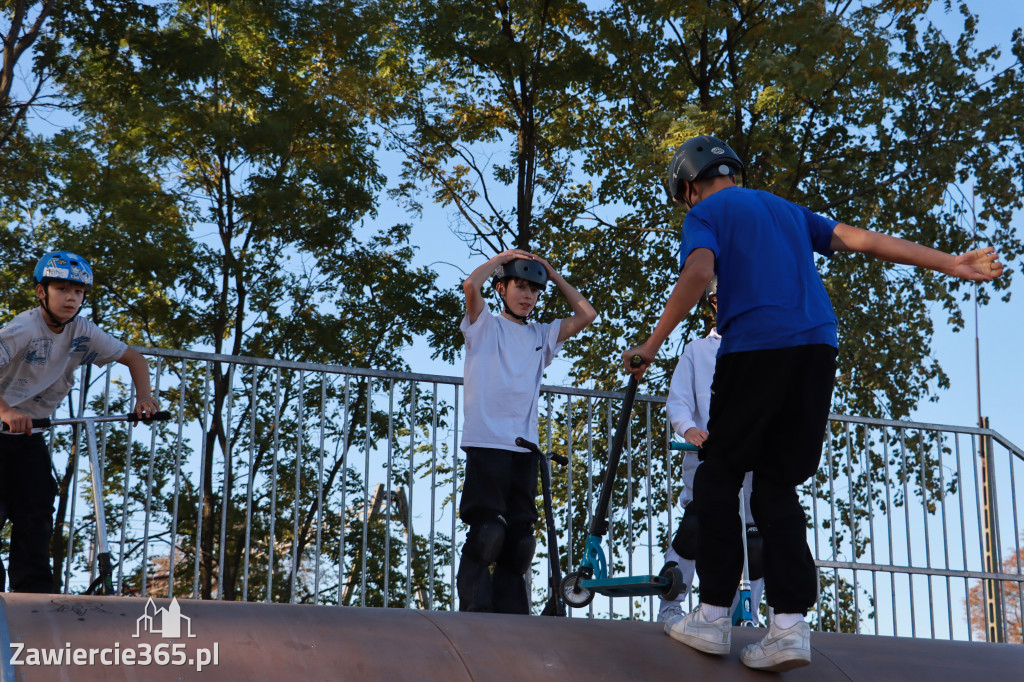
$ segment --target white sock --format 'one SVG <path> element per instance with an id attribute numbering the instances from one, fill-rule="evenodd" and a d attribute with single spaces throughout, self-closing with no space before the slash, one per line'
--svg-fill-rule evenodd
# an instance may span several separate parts
<path id="1" fill-rule="evenodd" d="M 805 619 L 804 615 L 799 613 L 775 613 L 773 622 L 776 627 L 783 630 L 788 629 L 800 622 L 803 622 Z"/>
<path id="2" fill-rule="evenodd" d="M 723 606 L 717 606 L 704 603 L 701 603 L 700 608 L 705 620 L 711 622 L 727 616 L 728 614 L 729 607 Z"/>

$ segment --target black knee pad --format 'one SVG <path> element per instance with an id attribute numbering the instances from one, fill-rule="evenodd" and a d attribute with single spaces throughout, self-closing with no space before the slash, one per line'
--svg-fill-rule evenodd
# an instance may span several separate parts
<path id="1" fill-rule="evenodd" d="M 531 535 L 527 536 L 522 536 L 516 540 L 511 548 L 511 555 L 510 568 L 514 571 L 520 573 L 526 573 L 531 567 L 536 547 L 536 539 Z"/>
<path id="2" fill-rule="evenodd" d="M 471 527 L 466 547 L 471 557 L 481 564 L 489 565 L 498 559 L 506 542 L 507 533 L 505 525 L 500 521 L 490 521 Z"/>
<path id="3" fill-rule="evenodd" d="M 756 525 L 751 524 L 746 526 L 746 536 L 749 580 L 753 581 L 763 577 L 763 539 Z"/>
<path id="4" fill-rule="evenodd" d="M 691 503 L 686 509 L 671 543 L 672 548 L 684 559 L 692 560 L 696 559 L 699 531 L 698 518 Z"/>

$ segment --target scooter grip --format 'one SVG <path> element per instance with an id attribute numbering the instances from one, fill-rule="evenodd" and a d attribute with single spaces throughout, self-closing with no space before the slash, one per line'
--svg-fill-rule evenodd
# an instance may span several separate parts
<path id="1" fill-rule="evenodd" d="M 172 419 L 171 413 L 167 411 L 159 411 L 148 417 L 145 417 L 140 420 L 144 423 L 148 423 L 152 421 L 167 421 Z M 129 418 L 136 416 L 133 414 L 128 415 Z"/>
<path id="2" fill-rule="evenodd" d="M 568 458 L 562 455 L 552 453 L 548 456 L 551 460 L 563 466 L 568 466 L 569 462 Z"/>
<path id="3" fill-rule="evenodd" d="M 35 418 L 31 420 L 33 428 L 46 428 L 50 426 L 50 418 Z M 0 433 L 6 433 L 10 432 L 10 426 L 5 422 L 0 422 Z"/>
<path id="4" fill-rule="evenodd" d="M 539 447 L 535 444 L 529 441 L 522 437 L 516 437 L 515 444 L 519 447 L 525 448 L 530 451 L 536 454 L 540 454 Z"/>

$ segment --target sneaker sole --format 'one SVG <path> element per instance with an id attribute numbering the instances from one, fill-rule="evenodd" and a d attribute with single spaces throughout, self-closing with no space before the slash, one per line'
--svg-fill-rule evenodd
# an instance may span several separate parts
<path id="1" fill-rule="evenodd" d="M 810 665 L 810 659 L 802 656 L 796 656 L 779 660 L 779 657 L 770 657 L 758 662 L 749 662 L 741 656 L 741 662 L 748 667 L 752 669 L 771 672 L 784 672 Z"/>
<path id="2" fill-rule="evenodd" d="M 673 639 L 701 652 L 717 655 L 724 655 L 730 653 L 731 643 L 721 643 L 709 642 L 689 634 L 678 634 L 670 629 L 666 629 L 667 634 Z"/>

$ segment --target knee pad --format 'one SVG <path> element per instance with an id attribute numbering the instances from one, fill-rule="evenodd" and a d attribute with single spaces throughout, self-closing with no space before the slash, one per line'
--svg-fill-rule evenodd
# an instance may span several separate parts
<path id="1" fill-rule="evenodd" d="M 763 577 L 763 539 L 756 525 L 751 524 L 746 526 L 746 535 L 748 566 L 748 572 L 750 581 L 754 581 Z"/>
<path id="2" fill-rule="evenodd" d="M 488 565 L 496 561 L 500 555 L 505 544 L 507 534 L 505 525 L 500 521 L 490 521 L 471 527 L 466 547 L 470 556 L 479 563 Z"/>
<path id="3" fill-rule="evenodd" d="M 496 566 L 517 574 L 523 574 L 530 570 L 536 547 L 536 540 L 532 534 L 513 534 L 509 532 L 506 541 L 497 562 Z"/>
<path id="4" fill-rule="evenodd" d="M 511 549 L 511 555 L 510 568 L 518 573 L 526 573 L 531 567 L 536 547 L 536 540 L 532 534 L 527 536 L 521 536 L 513 545 Z"/>
<path id="5" fill-rule="evenodd" d="M 687 508 L 674 536 L 671 545 L 678 555 L 685 559 L 692 560 L 696 558 L 699 531 L 698 518 L 691 503 Z"/>

